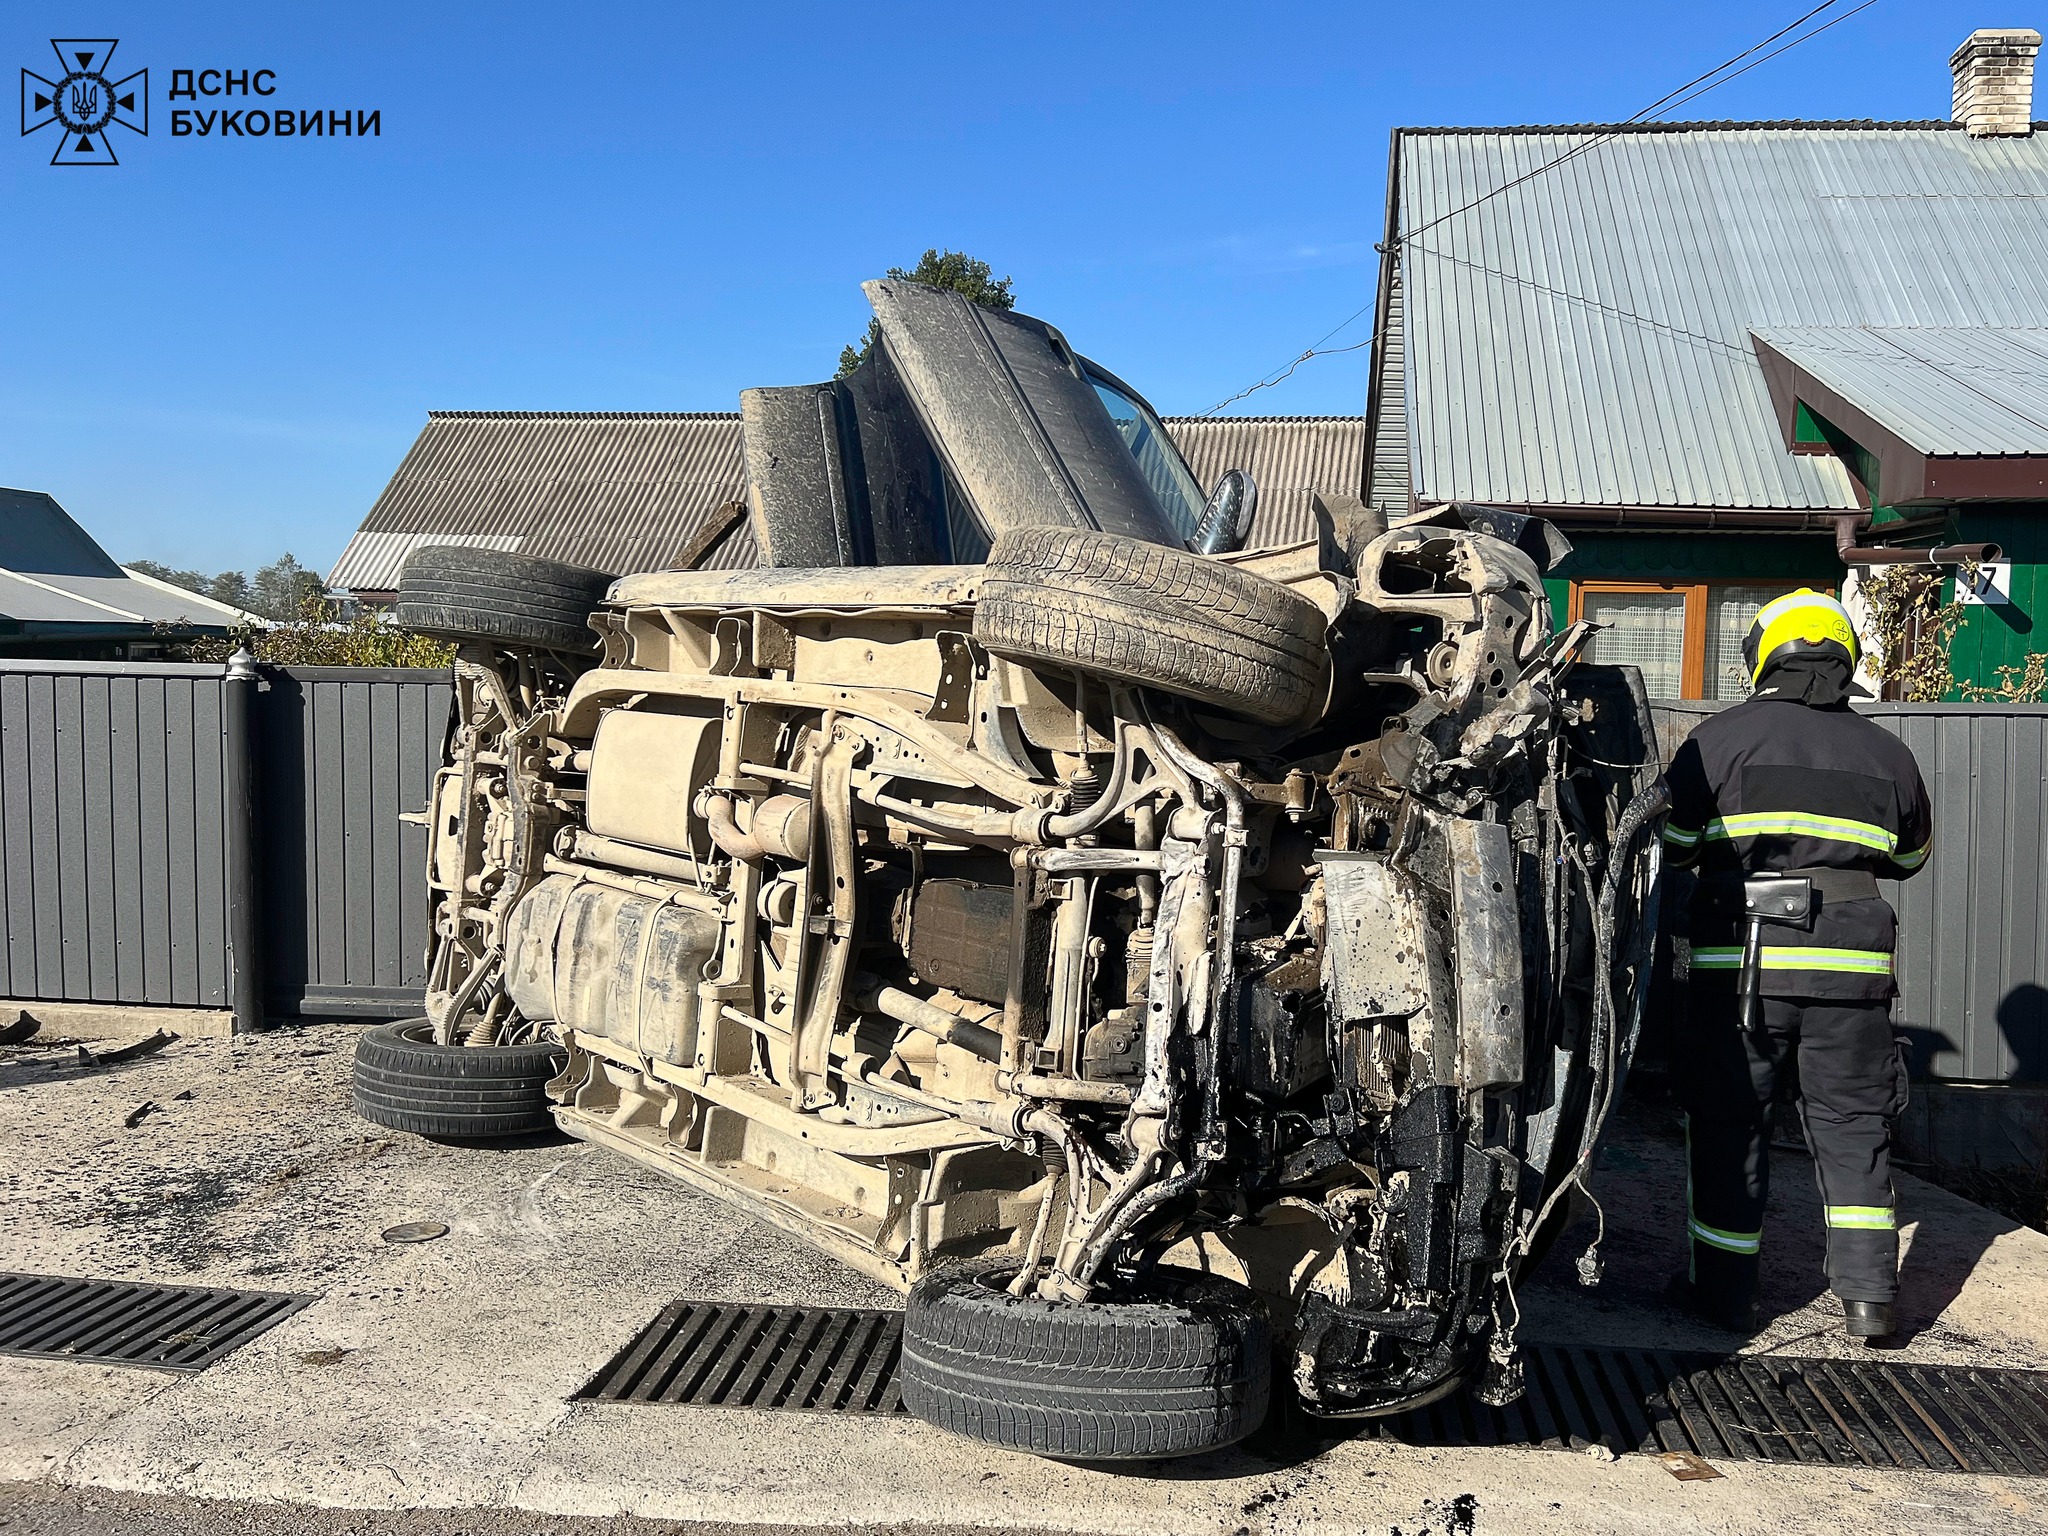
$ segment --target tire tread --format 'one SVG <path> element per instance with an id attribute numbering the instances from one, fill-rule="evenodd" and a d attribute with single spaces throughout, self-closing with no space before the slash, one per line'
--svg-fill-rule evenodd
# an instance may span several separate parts
<path id="1" fill-rule="evenodd" d="M 1270 1391 L 1270 1331 L 1263 1309 L 1249 1291 L 1228 1281 L 1187 1271 L 1162 1270 L 1159 1298 L 1119 1302 L 1053 1303 L 1009 1296 L 991 1282 L 1007 1270 L 1000 1264 L 983 1264 L 930 1277 L 915 1287 L 906 1313 L 902 1365 L 903 1401 L 909 1410 L 944 1429 L 993 1444 L 1071 1460 L 1148 1459 L 1211 1451 L 1251 1433 L 1265 1416 Z"/>
<path id="2" fill-rule="evenodd" d="M 975 637 L 992 651 L 1023 660 L 1075 666 L 1179 694 L 1270 725 L 1301 721 L 1322 701 L 1327 669 L 1326 623 L 1320 608 L 1285 586 L 1214 559 L 1118 536 L 1060 528 L 1026 528 L 1002 533 L 991 550 L 974 620 Z"/>
<path id="3" fill-rule="evenodd" d="M 358 1040 L 352 1079 L 352 1102 L 358 1116 L 384 1127 L 429 1136 L 488 1138 L 517 1135 L 549 1127 L 554 1123 L 544 1084 L 559 1072 L 566 1055 L 558 1045 L 445 1046 L 434 1043 L 426 1019 L 403 1020 L 369 1030 Z"/>

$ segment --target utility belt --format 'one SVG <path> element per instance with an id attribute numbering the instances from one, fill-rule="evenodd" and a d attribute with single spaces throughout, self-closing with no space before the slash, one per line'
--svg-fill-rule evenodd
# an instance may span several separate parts
<path id="1" fill-rule="evenodd" d="M 1877 878 L 1867 871 L 1815 867 L 1750 875 L 1715 875 L 1701 878 L 1701 896 L 1725 913 L 1739 901 L 1743 925 L 1743 941 L 1738 983 L 1738 1006 L 1744 1030 L 1762 1040 L 1761 985 L 1763 962 L 1763 932 L 1766 924 L 1810 931 L 1821 908 L 1826 904 L 1879 898 Z"/>
<path id="2" fill-rule="evenodd" d="M 1868 871 L 1815 867 L 1776 872 L 1765 872 L 1753 876 L 1731 875 L 1704 875 L 1700 879 L 1701 894 L 1718 905 L 1741 902 L 1748 907 L 1748 886 L 1784 880 L 1803 880 L 1822 904 L 1878 898 L 1881 894 L 1876 876 Z"/>

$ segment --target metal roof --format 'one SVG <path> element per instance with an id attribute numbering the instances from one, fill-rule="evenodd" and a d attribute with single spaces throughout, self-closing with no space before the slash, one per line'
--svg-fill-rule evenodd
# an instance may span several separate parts
<path id="1" fill-rule="evenodd" d="M 616 573 L 663 568 L 718 507 L 736 495 L 743 477 L 739 418 L 736 413 L 516 412 L 436 411 L 327 578 L 331 587 L 377 592 L 393 590 L 405 556 L 420 543 L 483 543 Z"/>
<path id="2" fill-rule="evenodd" d="M 31 572 L 118 578 L 122 570 L 53 497 L 44 492 L 14 488 L 0 488 L 0 567 Z"/>
<path id="3" fill-rule="evenodd" d="M 120 571 L 113 577 L 84 577 L 59 573 L 26 573 L 0 568 L 0 616 L 27 625 L 87 625 L 97 628 L 129 626 L 224 630 L 243 624 L 264 622 L 257 616 L 142 575 Z"/>
<path id="4" fill-rule="evenodd" d="M 48 493 L 0 487 L 0 621 L 35 632 L 58 628 L 89 627 L 96 631 L 171 629 L 223 631 L 243 624 L 264 622 L 253 614 L 118 565 Z"/>
<path id="5" fill-rule="evenodd" d="M 1752 333 L 1925 454 L 1965 456 L 2048 455 L 2048 329 L 1933 328 L 1763 327 Z"/>
<path id="6" fill-rule="evenodd" d="M 1947 124 L 1719 124 L 1618 129 L 1399 130 L 1389 214 L 1397 231 L 1403 345 L 1383 347 L 1378 397 L 1404 396 L 1406 433 L 1383 432 L 1378 454 L 1405 453 L 1414 497 L 1564 506 L 1838 509 L 1857 505 L 1850 480 L 1838 460 L 1789 453 L 1749 338 L 1751 327 L 2048 328 L 2048 136 L 1975 139 Z"/>
<path id="7" fill-rule="evenodd" d="M 625 574 L 665 569 L 720 506 L 741 494 L 744 482 L 741 418 L 735 413 L 442 412 L 435 412 L 326 579 L 331 587 L 378 594 L 394 591 L 405 558 L 423 543 L 477 543 Z M 1249 468 L 1261 490 L 1254 544 L 1279 545 L 1304 537 L 1314 528 L 1308 501 L 1313 490 L 1358 494 L 1363 464 L 1363 417 L 1167 418 L 1166 425 L 1206 488 L 1225 468 Z M 699 562 L 709 570 L 751 568 L 759 557 L 750 526 L 744 519 Z"/>

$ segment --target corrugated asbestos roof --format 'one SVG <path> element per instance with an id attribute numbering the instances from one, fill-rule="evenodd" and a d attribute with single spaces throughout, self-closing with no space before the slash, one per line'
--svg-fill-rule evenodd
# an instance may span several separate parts
<path id="1" fill-rule="evenodd" d="M 719 506 L 736 495 L 742 476 L 739 416 L 734 413 L 434 412 L 327 579 L 330 586 L 360 591 L 391 591 L 406 554 L 423 542 L 484 543 L 616 573 L 663 568 Z"/>
<path id="2" fill-rule="evenodd" d="M 1394 212 L 1406 237 L 1398 254 L 1405 345 L 1384 354 L 1405 376 L 1377 381 L 1385 399 L 1400 388 L 1408 405 L 1406 447 L 1416 497 L 1559 505 L 1830 509 L 1856 505 L 1848 477 L 1836 460 L 1789 453 L 1748 335 L 1752 327 L 2033 328 L 2048 326 L 2048 137 L 1974 139 L 1949 125 L 1714 125 L 1611 129 L 1403 130 L 1398 144 Z M 1573 158 L 1463 212 L 1454 212 L 1569 153 Z"/>
<path id="3" fill-rule="evenodd" d="M 435 412 L 327 578 L 329 586 L 373 594 L 393 591 L 406 556 L 423 543 L 472 543 L 626 573 L 665 569 L 719 507 L 741 493 L 744 475 L 738 413 Z M 1314 489 L 1358 495 L 1363 471 L 1363 417 L 1168 418 L 1167 425 L 1205 488 L 1226 468 L 1249 468 L 1261 490 L 1254 542 L 1261 546 L 1289 543 L 1313 531 L 1308 499 Z M 759 557 L 751 529 L 744 520 L 699 562 L 706 569 L 749 569 Z"/>
<path id="4" fill-rule="evenodd" d="M 1753 333 L 1821 383 L 1845 397 L 1923 454 L 1963 456 L 2048 455 L 2048 329 L 1780 327 L 1756 329 Z"/>
<path id="5" fill-rule="evenodd" d="M 1359 496 L 1362 490 L 1365 436 L 1364 416 L 1327 417 L 1168 417 L 1164 422 L 1205 492 L 1226 471 L 1237 467 L 1250 471 L 1260 495 L 1249 547 L 1280 547 L 1312 536 L 1315 526 L 1310 501 L 1317 491 Z"/>

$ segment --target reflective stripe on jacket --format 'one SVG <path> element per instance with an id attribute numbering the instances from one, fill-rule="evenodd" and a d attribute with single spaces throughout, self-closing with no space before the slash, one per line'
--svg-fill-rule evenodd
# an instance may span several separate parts
<path id="1" fill-rule="evenodd" d="M 1816 707 L 1791 698 L 1754 698 L 1705 720 L 1679 749 L 1668 774 L 1673 803 L 1664 837 L 1672 864 L 1696 868 L 1702 879 L 1690 913 L 1694 973 L 1703 981 L 1733 980 L 1739 970 L 1743 930 L 1739 880 L 1750 875 L 1808 868 L 1862 870 L 1884 879 L 1905 879 L 1923 867 L 1932 845 L 1931 805 L 1916 762 L 1905 744 L 1845 705 Z M 1892 995 L 1896 920 L 1888 903 L 1875 897 L 1829 902 L 1817 896 L 1814 923 L 1807 929 L 1765 924 L 1762 989 L 1769 995 L 1874 1000 Z"/>

